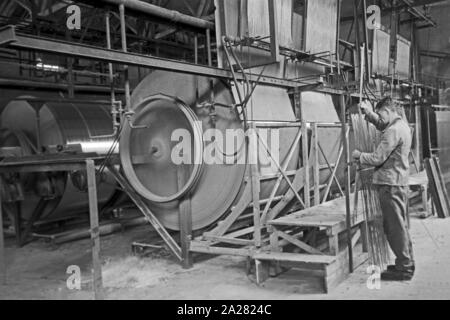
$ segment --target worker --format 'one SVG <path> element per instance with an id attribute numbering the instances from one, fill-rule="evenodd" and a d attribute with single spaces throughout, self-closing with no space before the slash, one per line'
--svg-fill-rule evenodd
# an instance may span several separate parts
<path id="1" fill-rule="evenodd" d="M 412 142 L 411 131 L 408 124 L 397 112 L 396 103 L 388 97 L 381 100 L 376 106 L 374 111 L 369 103 L 360 104 L 361 111 L 365 116 L 366 120 L 375 125 L 378 130 L 382 132 L 381 141 L 373 153 L 363 153 L 358 150 L 353 151 L 352 157 L 364 167 L 374 167 L 373 184 L 377 187 L 383 218 L 384 231 L 389 245 L 396 257 L 395 265 L 390 265 L 381 275 L 381 280 L 392 281 L 407 281 L 413 278 L 415 267 L 411 240 L 406 222 L 408 194 L 409 164 L 409 156 Z"/>

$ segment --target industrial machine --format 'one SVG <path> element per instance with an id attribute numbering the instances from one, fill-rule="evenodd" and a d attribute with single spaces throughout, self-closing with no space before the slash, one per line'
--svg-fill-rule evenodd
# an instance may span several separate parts
<path id="1" fill-rule="evenodd" d="M 42 98 L 27 95 L 14 97 L 3 110 L 0 121 L 0 145 L 2 164 L 14 161 L 18 167 L 24 159 L 54 161 L 55 171 L 3 174 L 0 186 L 4 211 L 18 230 L 23 222 L 32 225 L 37 221 L 57 221 L 92 211 L 95 220 L 97 213 L 87 194 L 89 180 L 85 171 L 64 170 L 64 156 L 95 161 L 89 164 L 96 179 L 89 196 L 97 192 L 98 208 L 118 206 L 126 193 L 185 268 L 191 266 L 191 252 L 240 255 L 251 259 L 259 284 L 267 277 L 273 262 L 299 266 L 324 276 L 326 289 L 338 283 L 353 267 L 353 248 L 364 247 L 365 235 L 357 199 L 350 200 L 356 170 L 349 162 L 354 137 L 348 122 L 353 107 L 366 98 L 375 102 L 389 91 L 412 110 L 415 106 L 412 97 L 421 85 L 412 81 L 411 68 L 416 53 L 410 41 L 398 36 L 398 30 L 375 29 L 370 36 L 365 21 L 359 21 L 367 6 L 333 0 L 267 0 L 165 1 L 165 8 L 141 1 L 127 0 L 81 0 L 83 15 L 93 7 L 105 9 L 99 19 L 89 18 L 87 28 L 70 41 L 67 31 L 51 34 L 53 26 L 41 27 L 35 35 L 20 26 L 0 28 L 0 44 L 15 52 L 21 68 L 8 70 L 16 76 L 26 68 L 32 70 L 34 88 L 42 87 L 38 76 L 55 73 L 55 78 L 67 76 L 67 85 L 53 84 L 54 90 L 66 90 L 73 99 L 77 90 L 97 90 L 111 93 L 108 101 Z M 415 149 L 420 150 L 419 113 L 415 108 Z M 411 21 L 423 19 L 427 27 L 435 22 L 411 9 Z M 98 260 L 98 228 L 91 222 L 92 239 L 96 239 Z M 343 19 L 341 9 L 354 12 L 354 19 Z M 36 52 L 49 60 L 48 64 L 36 59 Z M 343 30 L 350 32 L 346 41 L 342 36 Z M 42 30 L 48 37 L 36 37 Z M 170 231 L 177 231 L 179 242 Z M 66 66 L 59 66 L 62 56 Z M 280 274 L 280 264 L 273 268 Z M 11 86 L 11 81 L 0 82 Z"/>
<path id="2" fill-rule="evenodd" d="M 105 106 L 94 102 L 44 99 L 28 96 L 21 96 L 10 102 L 4 109 L 1 115 L 2 140 L 1 140 L 2 156 L 7 158 L 21 157 L 49 159 L 65 154 L 87 153 L 104 154 L 118 152 L 114 147 L 114 139 L 111 114 Z M 67 219 L 88 211 L 87 180 L 85 172 L 73 171 L 75 172 L 23 173 L 12 173 L 4 175 L 2 182 L 2 196 L 5 211 L 12 221 L 17 220 L 15 225 L 19 227 L 24 223 L 47 222 Z M 117 199 L 117 188 L 115 180 L 111 177 L 106 169 L 97 175 L 99 207 L 103 207 L 113 199 Z"/>

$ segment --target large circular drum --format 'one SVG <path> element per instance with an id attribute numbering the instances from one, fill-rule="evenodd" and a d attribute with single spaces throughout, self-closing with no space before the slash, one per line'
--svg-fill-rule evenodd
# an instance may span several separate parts
<path id="1" fill-rule="evenodd" d="M 191 200 L 193 230 L 198 230 L 209 226 L 229 212 L 231 207 L 240 199 L 248 172 L 246 142 L 243 121 L 239 110 L 233 107 L 236 103 L 233 89 L 224 82 L 203 77 L 159 71 L 155 71 L 146 77 L 132 93 L 132 114 L 123 129 L 120 142 L 120 156 L 124 173 L 131 185 L 146 201 L 151 209 L 158 217 L 165 227 L 175 230 L 179 230 L 179 218 L 178 211 L 179 201 L 188 193 Z M 258 86 L 247 108 L 248 121 L 295 121 L 295 116 L 286 90 L 268 87 Z M 279 162 L 283 163 L 299 129 L 293 128 L 281 128 L 277 134 L 258 132 L 279 158 Z M 273 176 L 262 182 L 261 197 L 268 197 L 275 182 L 273 177 L 277 170 L 269 155 L 260 144 L 258 165 L 262 176 Z M 288 170 L 297 169 L 299 154 L 297 149 L 288 166 Z M 286 190 L 286 184 L 281 183 L 278 194 Z M 211 152 L 211 143 L 215 145 L 215 151 Z M 211 155 L 218 158 L 211 162 Z"/>

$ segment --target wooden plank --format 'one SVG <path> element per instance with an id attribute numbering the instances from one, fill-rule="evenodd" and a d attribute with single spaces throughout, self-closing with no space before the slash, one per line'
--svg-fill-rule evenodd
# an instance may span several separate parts
<path id="1" fill-rule="evenodd" d="M 328 238 L 329 244 L 329 250 L 330 254 L 334 256 L 338 254 L 339 252 L 339 238 L 338 234 L 334 234 Z"/>
<path id="2" fill-rule="evenodd" d="M 222 247 L 214 246 L 210 243 L 201 241 L 192 241 L 191 244 L 190 250 L 193 252 L 209 254 L 216 255 L 224 255 L 237 256 L 250 257 L 254 255 L 254 247 L 242 248 L 236 248 Z"/>
<path id="3" fill-rule="evenodd" d="M 254 134 L 250 137 L 249 148 L 250 165 L 252 198 L 253 206 L 254 238 L 256 248 L 261 246 L 261 225 L 260 200 L 260 185 L 258 163 L 258 134 L 254 131 L 256 134 Z M 256 126 L 254 124 L 250 126 L 253 130 L 256 130 Z"/>
<path id="4" fill-rule="evenodd" d="M 4 241 L 3 222 L 3 210 L 2 195 L 0 191 L 0 278 L 0 283 L 6 285 L 6 275 L 7 269 L 6 262 L 5 245 Z M 2 178 L 0 175 L 0 187 L 2 184 Z"/>
<path id="5" fill-rule="evenodd" d="M 327 265 L 331 264 L 336 261 L 336 257 L 325 255 L 319 255 L 303 254 L 295 253 L 275 252 L 277 253 L 269 252 L 260 252 L 253 255 L 253 259 L 263 260 L 268 261 L 279 261 L 294 262 L 304 264 L 315 264 L 320 265 L 324 264 Z"/>
<path id="6" fill-rule="evenodd" d="M 189 250 L 190 242 L 192 238 L 192 221 L 191 202 L 190 195 L 188 192 L 179 203 L 179 214 L 180 236 L 181 250 L 182 258 L 182 262 L 183 268 L 187 269 L 191 268 L 193 264 L 192 257 Z M 177 171 L 178 189 L 181 190 L 184 186 L 188 178 L 189 171 L 182 165 L 177 167 Z"/>
<path id="7" fill-rule="evenodd" d="M 320 227 L 325 227 L 330 228 L 343 223 L 345 224 L 345 214 L 338 215 L 318 212 L 312 215 L 308 213 L 304 214 L 301 213 L 293 214 L 274 220 L 268 222 L 271 225 L 276 225 L 297 226 Z"/>
<path id="8" fill-rule="evenodd" d="M 92 244 L 92 251 L 93 273 L 93 283 L 95 299 L 100 300 L 104 298 L 103 291 L 103 286 L 101 265 L 100 254 L 100 238 L 99 225 L 98 208 L 97 193 L 96 172 L 95 165 L 93 160 L 86 160 L 87 181 L 88 185 L 89 202 L 90 224 L 90 228 Z"/>
<path id="9" fill-rule="evenodd" d="M 305 194 L 304 198 L 305 208 L 309 208 L 310 206 L 310 177 L 309 156 L 308 135 L 308 131 L 306 123 L 303 119 L 302 122 L 302 159 L 304 171 L 304 194 Z"/>
<path id="10" fill-rule="evenodd" d="M 312 131 L 311 138 L 311 142 L 312 146 L 311 147 L 313 166 L 313 178 L 314 188 L 313 186 L 314 192 L 314 205 L 316 206 L 320 204 L 320 187 L 319 189 L 320 181 L 320 174 L 319 151 L 319 147 L 318 136 L 317 123 L 311 123 L 311 130 Z"/>
<path id="11" fill-rule="evenodd" d="M 204 239 L 206 240 L 213 241 L 219 243 L 224 243 L 237 245 L 241 245 L 246 246 L 255 244 L 253 240 L 234 238 L 229 237 L 209 236 L 205 236 Z"/>
<path id="12" fill-rule="evenodd" d="M 264 261 L 256 259 L 255 262 L 255 270 L 256 280 L 257 284 L 261 284 L 267 280 L 269 278 L 270 274 L 270 263 L 269 263 L 266 261 Z"/>
<path id="13" fill-rule="evenodd" d="M 285 233 L 280 231 L 276 231 L 276 234 L 281 238 L 282 238 L 298 247 L 311 254 L 320 255 L 324 255 L 322 252 L 295 238 Z"/>

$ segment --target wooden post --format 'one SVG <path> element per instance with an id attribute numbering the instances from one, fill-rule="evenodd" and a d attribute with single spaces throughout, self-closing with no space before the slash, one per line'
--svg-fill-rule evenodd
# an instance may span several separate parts
<path id="1" fill-rule="evenodd" d="M 0 283 L 2 284 L 6 284 L 6 257 L 4 243 L 3 222 L 3 213 L 2 206 L 1 191 L 0 193 L 0 276 L 1 278 Z M 0 176 L 0 185 L 2 184 L 2 180 Z"/>
<path id="2" fill-rule="evenodd" d="M 192 239 L 192 221 L 191 202 L 190 195 L 187 193 L 179 203 L 179 212 L 180 234 L 181 251 L 182 259 L 182 265 L 184 269 L 192 268 L 193 265 L 192 256 L 190 252 L 190 243 Z M 184 165 L 180 165 L 177 170 L 178 176 L 178 187 L 180 190 L 184 186 L 187 179 L 186 176 L 187 173 Z"/>
<path id="3" fill-rule="evenodd" d="M 304 198 L 305 208 L 309 208 L 310 206 L 310 176 L 309 161 L 308 138 L 308 134 L 307 125 L 305 121 L 302 121 L 302 159 L 305 172 L 304 177 L 305 177 L 304 190 Z"/>
<path id="4" fill-rule="evenodd" d="M 252 123 L 251 127 L 252 133 L 250 136 L 249 148 L 250 156 L 249 154 L 250 165 L 251 185 L 252 195 L 253 209 L 254 231 L 254 237 L 255 245 L 257 248 L 261 247 L 261 226 L 260 203 L 260 182 L 258 166 L 258 139 L 256 130 L 256 125 Z"/>
<path id="5" fill-rule="evenodd" d="M 104 298 L 103 293 L 102 272 L 101 268 L 100 253 L 100 238 L 99 225 L 98 208 L 97 193 L 96 180 L 95 165 L 93 159 L 87 159 L 86 162 L 86 166 L 88 186 L 89 201 L 90 219 L 90 229 L 92 244 L 92 251 L 93 273 L 93 284 L 95 300 L 96 299 L 100 300 Z"/>
<path id="6" fill-rule="evenodd" d="M 311 148 L 313 164 L 313 170 L 314 192 L 314 205 L 316 206 L 320 204 L 320 169 L 319 156 L 318 133 L 318 128 L 317 123 L 312 123 L 311 126 L 312 131 L 311 142 Z"/>

